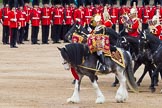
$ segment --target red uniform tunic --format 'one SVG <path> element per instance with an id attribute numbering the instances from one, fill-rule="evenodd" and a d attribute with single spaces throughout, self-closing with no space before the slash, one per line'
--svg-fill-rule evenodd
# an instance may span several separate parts
<path id="1" fill-rule="evenodd" d="M 63 15 L 63 8 L 61 7 L 57 8 L 57 7 L 53 9 L 53 24 L 58 25 L 62 25 L 63 23 L 64 16 Z"/>
<path id="2" fill-rule="evenodd" d="M 123 8 L 122 6 L 119 10 L 119 24 L 123 24 L 122 17 L 123 15 L 127 13 L 127 15 L 130 11 L 128 7 L 123 6 Z"/>
<path id="3" fill-rule="evenodd" d="M 84 15 L 84 23 L 86 24 L 90 24 L 91 19 L 93 14 L 92 11 L 92 9 L 90 8 L 85 8 L 84 11 L 85 12 Z"/>
<path id="4" fill-rule="evenodd" d="M 29 23 L 30 19 L 30 14 L 32 9 L 30 7 L 26 6 L 24 6 L 24 10 L 26 13 L 26 18 L 25 18 L 27 23 Z"/>
<path id="5" fill-rule="evenodd" d="M 118 20 L 118 13 L 119 9 L 116 7 L 112 7 L 109 12 L 110 14 L 111 20 L 113 24 L 116 24 Z"/>
<path id="6" fill-rule="evenodd" d="M 138 32 L 139 22 L 137 18 L 133 18 L 132 20 L 132 24 L 130 26 L 129 24 L 128 34 L 129 36 L 136 37 L 140 34 Z"/>
<path id="7" fill-rule="evenodd" d="M 40 9 L 34 9 L 36 8 L 32 9 L 30 16 L 31 16 L 31 22 L 32 26 L 39 26 L 40 23 L 41 11 Z"/>
<path id="8" fill-rule="evenodd" d="M 155 29 L 152 29 L 151 32 L 153 34 L 160 39 L 160 37 L 159 37 L 161 33 L 161 26 L 162 25 L 159 24 L 155 25 Z"/>
<path id="9" fill-rule="evenodd" d="M 152 19 L 156 12 L 156 8 L 157 7 L 153 6 L 150 11 L 150 19 Z"/>
<path id="10" fill-rule="evenodd" d="M 11 11 L 8 13 L 9 19 L 9 23 L 10 23 L 9 27 L 12 28 L 18 28 L 18 13 L 13 11 Z"/>
<path id="11" fill-rule="evenodd" d="M 2 11 L 2 17 L 4 27 L 5 26 L 9 26 L 9 15 L 8 15 L 10 11 L 10 9 L 5 7 L 6 8 L 2 8 L 1 13 Z"/>
<path id="12" fill-rule="evenodd" d="M 74 19 L 74 22 L 77 22 L 77 20 L 79 24 L 83 26 L 84 26 L 84 13 L 83 9 L 76 9 L 74 12 L 74 17 L 73 15 Z"/>
<path id="13" fill-rule="evenodd" d="M 50 25 L 51 24 L 51 20 L 52 16 L 51 13 L 51 8 L 47 7 L 46 9 L 45 7 L 41 9 L 41 15 L 42 25 Z"/>
<path id="14" fill-rule="evenodd" d="M 70 8 L 65 8 L 64 11 L 65 24 L 68 25 L 72 25 L 73 23 L 73 10 L 69 7 Z"/>
<path id="15" fill-rule="evenodd" d="M 101 11 L 99 7 L 97 7 L 93 9 L 93 15 L 97 14 L 101 15 Z"/>
<path id="16" fill-rule="evenodd" d="M 150 15 L 151 8 L 148 6 L 149 7 L 144 7 L 140 10 L 142 10 L 142 15 L 141 13 L 142 17 L 142 23 L 147 24 L 148 23 L 148 19 L 149 21 L 151 16 Z"/>
<path id="17" fill-rule="evenodd" d="M 19 20 L 18 18 L 18 23 L 20 27 L 25 27 L 26 25 L 26 12 L 24 11 L 18 11 L 18 16 Z"/>

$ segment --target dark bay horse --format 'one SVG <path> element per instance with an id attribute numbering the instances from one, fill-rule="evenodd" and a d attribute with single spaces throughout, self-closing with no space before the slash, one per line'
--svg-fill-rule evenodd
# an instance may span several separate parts
<path id="1" fill-rule="evenodd" d="M 148 44 L 149 48 L 148 52 L 150 53 L 150 57 L 152 58 L 152 61 L 155 66 L 155 70 L 153 72 L 152 76 L 151 91 L 154 92 L 155 92 L 156 88 L 155 90 L 155 84 L 158 80 L 158 75 L 159 71 L 161 74 L 162 66 L 162 41 L 155 36 L 149 33 L 145 32 L 145 36 L 144 34 L 143 38 L 141 38 L 141 41 L 145 41 L 140 44 Z M 162 90 L 161 91 L 162 93 Z"/>
<path id="2" fill-rule="evenodd" d="M 143 64 L 145 65 L 143 74 L 142 75 L 137 82 L 137 83 L 140 87 L 140 84 L 142 81 L 147 72 L 149 72 L 150 78 L 153 79 L 151 78 L 153 70 L 155 69 L 154 65 L 153 65 L 151 60 L 149 58 L 149 52 L 147 51 L 148 49 L 148 45 L 145 45 L 141 43 L 144 41 L 140 41 L 140 40 L 144 34 L 141 32 L 140 36 L 138 38 L 134 38 L 129 36 L 126 36 L 122 37 L 119 43 L 121 44 L 117 46 L 123 47 L 125 50 L 129 50 L 132 56 L 133 56 L 134 64 L 134 71 L 133 69 L 134 73 L 135 73 L 139 67 Z M 152 85 L 151 83 L 150 87 Z M 144 49 L 146 50 L 143 50 Z"/>
<path id="3" fill-rule="evenodd" d="M 60 51 L 63 62 L 64 67 L 66 70 L 70 69 L 71 66 L 75 67 L 79 76 L 79 80 L 76 80 L 75 85 L 74 91 L 72 96 L 71 97 L 67 99 L 67 102 L 77 103 L 80 101 L 79 94 L 80 86 L 83 76 L 88 76 L 92 84 L 92 85 L 96 91 L 97 99 L 96 98 L 96 103 L 100 103 L 98 104 L 104 103 L 105 99 L 104 96 L 101 91 L 97 84 L 95 74 L 97 70 L 96 71 L 96 66 L 98 59 L 97 55 L 89 53 L 89 49 L 87 45 L 76 43 L 72 43 L 74 44 L 69 44 L 62 48 L 58 48 Z M 131 56 L 128 52 L 121 49 L 119 49 L 122 53 L 123 54 L 125 67 L 120 66 L 109 57 L 105 57 L 106 66 L 108 67 L 108 71 L 105 73 L 115 73 L 115 74 L 118 79 L 120 83 L 120 86 L 117 91 L 115 98 L 117 102 L 124 102 L 128 97 L 128 93 L 126 83 L 127 82 L 129 87 L 135 92 L 137 92 L 137 86 L 134 79 L 132 65 L 132 60 Z"/>

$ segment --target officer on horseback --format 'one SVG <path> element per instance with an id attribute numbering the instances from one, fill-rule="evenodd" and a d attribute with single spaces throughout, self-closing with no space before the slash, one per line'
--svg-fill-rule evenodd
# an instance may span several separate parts
<path id="1" fill-rule="evenodd" d="M 105 63 L 104 53 L 110 54 L 110 50 L 109 37 L 105 35 L 106 28 L 103 24 L 102 26 L 102 20 L 101 15 L 98 14 L 94 16 L 94 22 L 97 23 L 93 25 L 96 25 L 92 33 L 88 38 L 88 45 L 91 52 L 91 53 L 96 52 L 97 52 L 97 54 L 99 58 L 100 63 L 102 64 L 100 68 L 99 68 L 101 72 L 103 72 L 107 71 L 107 67 Z"/>

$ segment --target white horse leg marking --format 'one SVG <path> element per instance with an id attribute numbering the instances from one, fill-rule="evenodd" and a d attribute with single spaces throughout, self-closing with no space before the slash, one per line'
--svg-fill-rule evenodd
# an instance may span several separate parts
<path id="1" fill-rule="evenodd" d="M 162 88 L 160 92 L 161 94 L 162 92 Z"/>
<path id="2" fill-rule="evenodd" d="M 105 98 L 100 89 L 98 86 L 97 81 L 96 83 L 96 79 L 92 84 L 96 91 L 97 97 L 96 102 L 97 104 L 101 104 L 105 102 Z"/>
<path id="3" fill-rule="evenodd" d="M 128 97 L 128 93 L 126 85 L 126 79 L 123 73 L 123 72 L 118 71 L 116 77 L 117 75 L 117 77 L 119 81 L 120 85 L 118 89 L 115 97 L 116 101 L 117 102 L 121 103 L 125 101 L 126 101 L 126 100 Z"/>
<path id="4" fill-rule="evenodd" d="M 68 103 L 79 103 L 80 100 L 79 95 L 79 91 L 78 86 L 79 88 L 78 80 L 76 80 L 75 83 L 74 91 L 72 96 L 69 98 L 67 100 Z"/>

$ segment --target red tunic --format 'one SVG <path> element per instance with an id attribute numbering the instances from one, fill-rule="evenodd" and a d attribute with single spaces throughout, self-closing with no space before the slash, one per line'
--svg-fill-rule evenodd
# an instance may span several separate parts
<path id="1" fill-rule="evenodd" d="M 123 6 L 123 8 L 122 6 L 119 10 L 119 24 L 123 24 L 122 17 L 123 15 L 127 13 L 127 15 L 130 11 L 128 7 Z"/>
<path id="2" fill-rule="evenodd" d="M 30 14 L 32 9 L 30 7 L 26 6 L 24 6 L 24 10 L 26 13 L 26 18 L 25 18 L 27 23 L 29 23 L 30 19 Z"/>
<path id="3" fill-rule="evenodd" d="M 9 19 L 10 26 L 9 24 L 10 28 L 18 28 L 18 16 L 17 12 L 11 11 L 8 13 Z"/>
<path id="4" fill-rule="evenodd" d="M 74 22 L 77 22 L 77 20 L 79 24 L 83 26 L 84 26 L 84 13 L 83 9 L 76 9 L 74 12 L 74 17 L 73 15 L 74 19 Z"/>
<path id="5" fill-rule="evenodd" d="M 110 14 L 111 20 L 113 24 L 116 24 L 118 20 L 118 13 L 119 9 L 116 7 L 112 7 L 109 12 Z"/>
<path id="6" fill-rule="evenodd" d="M 70 8 L 65 8 L 64 10 L 64 14 L 65 16 L 64 15 L 65 20 L 65 24 L 68 25 L 72 25 L 73 23 L 73 10 L 69 7 Z"/>
<path id="7" fill-rule="evenodd" d="M 20 27 L 25 27 L 26 25 L 26 18 L 25 20 L 26 16 L 26 12 L 24 11 L 18 11 L 18 19 L 19 17 L 18 22 Z"/>
<path id="8" fill-rule="evenodd" d="M 45 7 L 41 9 L 41 15 L 42 25 L 50 25 L 51 23 L 51 19 L 52 17 L 51 12 L 51 8 L 47 7 L 49 8 L 45 8 Z"/>
<path id="9" fill-rule="evenodd" d="M 151 30 L 151 34 L 152 32 L 156 37 L 160 38 L 159 37 L 161 33 L 161 25 L 157 24 L 156 26 L 155 24 L 155 29 Z"/>
<path id="10" fill-rule="evenodd" d="M 85 12 L 84 15 L 84 23 L 86 24 L 90 24 L 91 19 L 93 14 L 92 11 L 92 9 L 90 8 L 85 8 L 84 11 Z"/>
<path id="11" fill-rule="evenodd" d="M 63 8 L 61 7 L 57 8 L 57 7 L 53 9 L 53 17 L 52 21 L 53 19 L 53 24 L 58 25 L 62 25 L 63 23 L 64 16 L 63 15 Z"/>
<path id="12" fill-rule="evenodd" d="M 31 13 L 30 17 L 31 15 L 31 22 L 32 26 L 39 26 L 40 22 L 41 13 L 40 9 L 32 9 Z"/>
<path id="13" fill-rule="evenodd" d="M 2 15 L 3 25 L 5 26 L 9 26 L 9 15 L 8 15 L 10 11 L 10 9 L 5 7 L 1 9 Z"/>
<path id="14" fill-rule="evenodd" d="M 136 37 L 140 34 L 138 32 L 139 22 L 137 18 L 133 18 L 132 21 L 133 24 L 131 25 L 129 25 L 128 35 L 134 37 Z"/>
<path id="15" fill-rule="evenodd" d="M 151 8 L 149 7 L 144 7 L 140 10 L 142 10 L 142 15 L 141 13 L 142 17 L 142 23 L 147 24 L 149 19 L 150 19 L 151 16 L 150 15 Z"/>

